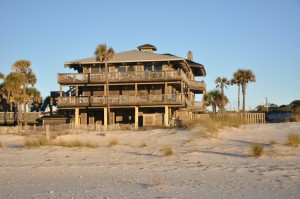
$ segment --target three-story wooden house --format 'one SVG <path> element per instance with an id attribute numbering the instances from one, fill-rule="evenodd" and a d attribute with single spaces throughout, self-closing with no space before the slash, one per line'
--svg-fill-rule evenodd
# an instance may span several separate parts
<path id="1" fill-rule="evenodd" d="M 117 53 L 108 62 L 108 74 L 106 74 L 104 63 L 97 61 L 96 56 L 64 63 L 64 66 L 77 71 L 77 73 L 58 74 L 58 82 L 60 85 L 60 96 L 58 100 L 58 108 L 73 110 L 76 124 L 93 124 L 97 122 L 105 125 L 119 123 L 131 123 L 135 124 L 135 129 L 139 126 L 168 126 L 170 118 L 179 117 L 184 114 L 203 111 L 201 102 L 195 101 L 195 95 L 205 93 L 206 87 L 204 81 L 195 81 L 195 77 L 206 75 L 204 66 L 192 60 L 192 53 L 188 51 L 188 57 L 184 58 L 178 57 L 171 54 L 159 54 L 155 53 L 156 47 L 149 44 L 138 46 L 138 50 L 134 50 Z M 66 95 L 63 91 L 66 86 L 70 90 Z M 108 83 L 108 90 L 105 84 Z"/>

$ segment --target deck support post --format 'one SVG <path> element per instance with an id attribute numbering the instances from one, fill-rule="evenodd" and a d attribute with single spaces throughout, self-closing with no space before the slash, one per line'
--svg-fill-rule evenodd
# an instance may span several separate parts
<path id="1" fill-rule="evenodd" d="M 135 130 L 138 130 L 138 118 L 139 114 L 138 116 L 139 110 L 138 106 L 135 106 L 135 123 L 134 127 L 135 125 Z"/>
<path id="2" fill-rule="evenodd" d="M 169 117 L 169 113 L 168 106 L 165 106 L 164 120 L 164 126 L 167 127 L 169 126 L 168 121 Z"/>
<path id="3" fill-rule="evenodd" d="M 75 128 L 79 123 L 79 108 L 75 108 Z"/>
<path id="4" fill-rule="evenodd" d="M 104 129 L 107 130 L 108 118 L 107 106 L 106 108 L 105 106 L 104 111 Z"/>

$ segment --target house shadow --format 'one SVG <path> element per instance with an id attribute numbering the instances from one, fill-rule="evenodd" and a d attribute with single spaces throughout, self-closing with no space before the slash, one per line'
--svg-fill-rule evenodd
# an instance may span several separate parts
<path id="1" fill-rule="evenodd" d="M 142 156 L 157 157 L 162 157 L 159 155 L 155 155 L 150 153 L 146 153 L 134 152 L 127 152 L 125 153 L 135 155 Z"/>
<path id="2" fill-rule="evenodd" d="M 210 154 L 215 154 L 225 156 L 236 157 L 243 158 L 247 157 L 247 155 L 241 154 L 237 154 L 222 152 L 208 151 L 200 151 L 198 152 Z"/>

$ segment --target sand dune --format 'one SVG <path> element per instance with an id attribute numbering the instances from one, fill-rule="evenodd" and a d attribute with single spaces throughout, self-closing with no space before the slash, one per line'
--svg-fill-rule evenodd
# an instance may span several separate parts
<path id="1" fill-rule="evenodd" d="M 68 141 L 76 139 L 100 145 L 96 148 L 70 148 L 54 146 L 29 149 L 22 146 L 26 138 L 21 136 L 11 135 L 0 135 L 0 140 L 4 147 L 0 151 L 0 198 L 286 198 L 300 198 L 300 147 L 290 147 L 285 145 L 288 133 L 300 133 L 300 123 L 280 123 L 274 124 L 246 125 L 237 129 L 233 128 L 221 130 L 217 138 L 209 139 L 201 137 L 200 129 L 187 130 L 179 129 L 157 129 L 145 131 L 131 131 L 109 132 L 102 134 L 98 132 L 58 136 L 56 140 Z M 259 158 L 250 157 L 250 145 L 254 142 L 262 143 L 266 151 L 265 155 Z M 173 155 L 165 156 L 163 150 L 167 147 L 173 150 Z M 116 145 L 110 147 L 112 140 L 118 140 Z M 278 143 L 270 146 L 270 140 L 276 141 Z"/>

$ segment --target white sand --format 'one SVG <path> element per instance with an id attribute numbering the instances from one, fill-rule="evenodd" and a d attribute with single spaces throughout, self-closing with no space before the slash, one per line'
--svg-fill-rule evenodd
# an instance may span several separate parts
<path id="1" fill-rule="evenodd" d="M 196 130 L 191 131 L 175 129 L 158 129 L 149 131 L 121 132 L 107 132 L 105 136 L 94 133 L 62 136 L 56 139 L 69 140 L 78 139 L 100 144 L 100 148 L 80 148 L 46 147 L 31 149 L 19 147 L 24 143 L 25 137 L 13 135 L 1 135 L 0 140 L 4 147 L 0 151 L 0 198 L 286 198 L 300 198 L 300 147 L 289 147 L 285 145 L 287 135 L 292 132 L 300 134 L 300 123 L 281 123 L 279 124 L 247 125 L 237 129 L 230 129 L 222 130 L 217 139 L 208 139 L 200 137 Z M 266 151 L 265 155 L 259 158 L 249 157 L 250 145 L 254 142 L 263 143 Z M 164 156 L 161 149 L 166 146 L 170 146 L 176 155 Z M 108 146 L 111 139 L 117 139 L 120 144 L 112 147 Z M 268 144 L 271 139 L 279 143 L 272 146 Z M 139 147 L 142 142 L 146 143 L 147 147 Z"/>

